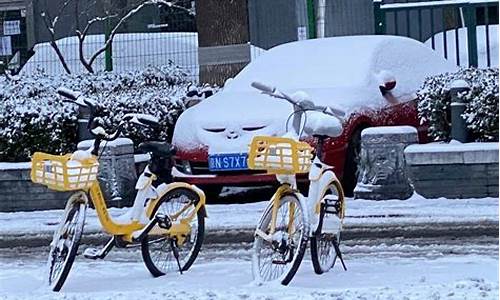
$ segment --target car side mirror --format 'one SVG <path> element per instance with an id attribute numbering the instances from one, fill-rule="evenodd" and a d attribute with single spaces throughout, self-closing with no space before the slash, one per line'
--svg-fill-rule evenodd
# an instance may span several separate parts
<path id="1" fill-rule="evenodd" d="M 394 75 L 390 72 L 385 70 L 382 70 L 377 76 L 379 80 L 379 89 L 383 96 L 385 96 L 389 91 L 393 90 L 396 86 L 396 79 Z"/>

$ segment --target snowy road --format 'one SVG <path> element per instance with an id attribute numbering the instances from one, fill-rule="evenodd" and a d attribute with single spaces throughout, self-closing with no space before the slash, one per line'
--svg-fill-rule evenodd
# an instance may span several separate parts
<path id="1" fill-rule="evenodd" d="M 498 299 L 498 239 L 494 237 L 463 238 L 367 239 L 350 240 L 342 245 L 349 271 L 345 272 L 338 267 L 332 272 L 320 276 L 314 275 L 308 256 L 289 287 L 273 285 L 256 286 L 251 283 L 252 278 L 250 265 L 251 243 L 206 245 L 192 269 L 183 275 L 172 274 L 154 280 L 143 265 L 138 250 L 119 250 L 111 253 L 107 259 L 99 262 L 86 260 L 79 256 L 62 293 L 56 294 L 43 288 L 46 248 L 26 248 L 0 249 L 0 299 L 23 299 L 27 298 L 48 299 L 209 299 L 420 299 Z"/>

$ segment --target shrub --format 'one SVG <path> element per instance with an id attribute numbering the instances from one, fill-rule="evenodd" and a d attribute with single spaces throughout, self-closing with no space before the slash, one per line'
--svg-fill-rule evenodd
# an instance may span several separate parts
<path id="1" fill-rule="evenodd" d="M 149 113 L 159 118 L 162 127 L 156 130 L 149 130 L 130 126 L 126 128 L 125 135 L 133 139 L 135 143 L 148 139 L 166 140 L 170 138 L 176 120 L 185 109 L 186 89 L 190 85 L 185 74 L 177 67 L 171 65 L 159 68 L 148 68 L 142 71 L 118 74 L 108 73 L 49 76 L 40 71 L 30 75 L 8 79 L 0 77 L 0 161 L 27 161 L 33 152 L 38 151 L 60 154 L 75 150 L 77 142 L 77 125 L 78 109 L 77 105 L 63 101 L 56 93 L 57 88 L 62 86 L 82 92 L 84 96 L 96 99 L 100 105 L 99 114 L 104 121 L 104 127 L 111 129 L 116 126 L 123 115 L 127 113 Z"/>
<path id="2" fill-rule="evenodd" d="M 498 141 L 499 137 L 498 132 L 499 121 L 498 108 L 498 68 L 483 69 L 470 68 L 462 69 L 455 73 L 447 73 L 427 78 L 417 94 L 419 99 L 418 108 L 421 123 L 427 122 L 429 126 L 429 134 L 433 140 L 450 140 L 451 120 L 450 111 L 451 99 L 449 91 L 449 87 L 453 81 L 460 79 L 467 81 L 471 89 L 467 92 L 461 93 L 459 96 L 466 105 L 465 113 L 462 116 L 465 120 L 474 141 Z"/>

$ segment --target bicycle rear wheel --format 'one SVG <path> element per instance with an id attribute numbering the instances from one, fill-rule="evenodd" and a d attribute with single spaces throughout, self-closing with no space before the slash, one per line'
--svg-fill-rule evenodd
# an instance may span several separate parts
<path id="1" fill-rule="evenodd" d="M 66 206 L 65 213 L 60 222 L 58 227 L 54 233 L 50 248 L 48 260 L 49 274 L 48 282 L 53 291 L 59 291 L 62 287 L 70 271 L 77 253 L 83 231 L 84 224 L 87 205 L 87 198 L 84 192 L 79 192 L 72 195 L 69 199 Z"/>
<path id="2" fill-rule="evenodd" d="M 201 248 L 204 237 L 205 224 L 204 216 L 205 218 L 204 207 L 195 212 L 194 216 L 190 223 L 190 232 L 182 244 L 172 236 L 158 235 L 149 235 L 144 238 L 141 243 L 141 250 L 143 259 L 147 268 L 154 277 L 165 275 L 166 273 L 179 271 L 179 267 L 176 260 L 173 247 L 178 251 L 180 268 L 181 271 L 187 271 L 194 262 Z M 189 189 L 183 188 L 178 188 L 170 191 L 160 199 L 153 211 L 152 216 L 159 214 L 168 216 L 173 220 L 174 225 L 179 220 L 185 218 L 193 211 L 200 200 L 198 194 Z M 181 213 L 175 218 L 178 213 Z"/>
<path id="3" fill-rule="evenodd" d="M 322 216 L 322 228 L 313 233 L 311 240 L 311 255 L 313 267 L 316 274 L 321 274 L 328 271 L 334 266 L 337 259 L 337 254 L 334 242 L 338 246 L 340 243 L 341 223 L 343 218 L 342 210 L 343 200 L 343 192 L 339 181 L 335 181 L 330 183 L 321 199 L 323 204 L 322 209 L 325 211 L 319 215 Z"/>
<path id="4" fill-rule="evenodd" d="M 279 280 L 281 284 L 286 285 L 290 282 L 296 273 L 302 260 L 307 246 L 309 230 L 309 226 L 307 218 L 307 213 L 303 204 L 295 195 L 285 195 L 280 201 L 276 216 L 276 222 L 274 234 L 271 230 L 273 210 L 271 204 L 265 211 L 257 230 L 270 237 L 265 239 L 260 235 L 256 233 L 254 242 L 253 265 L 253 272 L 254 280 L 259 281 L 270 281 Z"/>

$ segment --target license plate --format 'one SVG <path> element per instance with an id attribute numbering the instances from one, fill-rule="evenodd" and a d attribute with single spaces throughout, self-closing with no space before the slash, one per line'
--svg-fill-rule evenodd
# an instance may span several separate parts
<path id="1" fill-rule="evenodd" d="M 209 171 L 227 171 L 246 170 L 248 169 L 247 162 L 248 155 L 245 153 L 226 153 L 222 154 L 217 154 L 209 155 Z"/>

